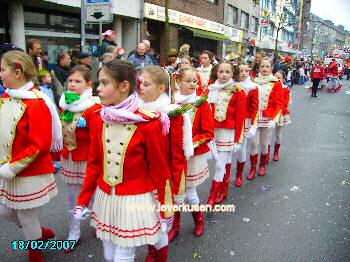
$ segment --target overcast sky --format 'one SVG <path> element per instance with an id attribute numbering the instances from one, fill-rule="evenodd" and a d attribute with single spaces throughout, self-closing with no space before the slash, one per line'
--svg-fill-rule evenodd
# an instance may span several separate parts
<path id="1" fill-rule="evenodd" d="M 341 24 L 344 25 L 346 30 L 350 31 L 350 0 L 312 0 L 311 11 L 313 13 L 319 16 L 324 19 L 327 19 L 332 21 L 337 25 Z"/>

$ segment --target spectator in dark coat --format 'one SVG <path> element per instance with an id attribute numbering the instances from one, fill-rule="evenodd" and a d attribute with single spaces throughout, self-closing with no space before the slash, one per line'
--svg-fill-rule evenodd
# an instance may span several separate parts
<path id="1" fill-rule="evenodd" d="M 102 41 L 102 44 L 100 48 L 100 54 L 101 56 L 105 53 L 108 46 L 113 46 L 117 47 L 116 40 L 116 32 L 111 30 L 107 30 L 101 35 L 105 37 L 104 38 Z"/>
<path id="2" fill-rule="evenodd" d="M 61 84 L 63 87 L 69 75 L 70 66 L 71 62 L 71 59 L 68 53 L 62 52 L 60 52 L 57 57 L 57 64 L 55 67 L 54 72 L 56 77 Z"/>

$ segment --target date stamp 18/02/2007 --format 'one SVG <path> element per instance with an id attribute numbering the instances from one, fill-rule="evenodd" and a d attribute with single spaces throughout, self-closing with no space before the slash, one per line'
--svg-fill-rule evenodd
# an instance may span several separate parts
<path id="1" fill-rule="evenodd" d="M 40 240 L 15 240 L 11 242 L 11 243 L 13 250 L 27 250 L 31 249 L 34 250 L 63 250 L 74 249 L 78 241 L 74 240 L 46 240 L 48 241 Z"/>

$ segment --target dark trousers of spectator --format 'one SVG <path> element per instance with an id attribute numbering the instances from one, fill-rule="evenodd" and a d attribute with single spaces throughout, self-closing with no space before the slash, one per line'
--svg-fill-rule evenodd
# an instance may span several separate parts
<path id="1" fill-rule="evenodd" d="M 349 67 L 346 71 L 347 79 L 348 80 L 350 80 L 350 69 Z"/>
<path id="2" fill-rule="evenodd" d="M 316 96 L 318 89 L 319 84 L 321 80 L 322 79 L 319 79 L 315 78 L 314 80 L 313 78 L 312 84 L 313 82 L 312 89 L 312 94 L 311 96 L 317 97 Z"/>

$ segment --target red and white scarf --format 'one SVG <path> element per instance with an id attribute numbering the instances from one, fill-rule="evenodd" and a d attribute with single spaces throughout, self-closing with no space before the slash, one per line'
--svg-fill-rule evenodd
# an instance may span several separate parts
<path id="1" fill-rule="evenodd" d="M 134 113 L 139 109 L 140 105 L 140 101 L 139 97 L 135 91 L 126 99 L 118 105 L 103 106 L 100 114 L 103 121 L 110 124 L 133 124 L 141 122 L 147 122 L 151 120 L 145 118 L 141 115 Z M 168 117 L 165 113 L 157 112 L 151 112 L 156 115 L 158 120 L 162 123 L 162 132 L 165 136 L 169 133 L 170 121 Z"/>

